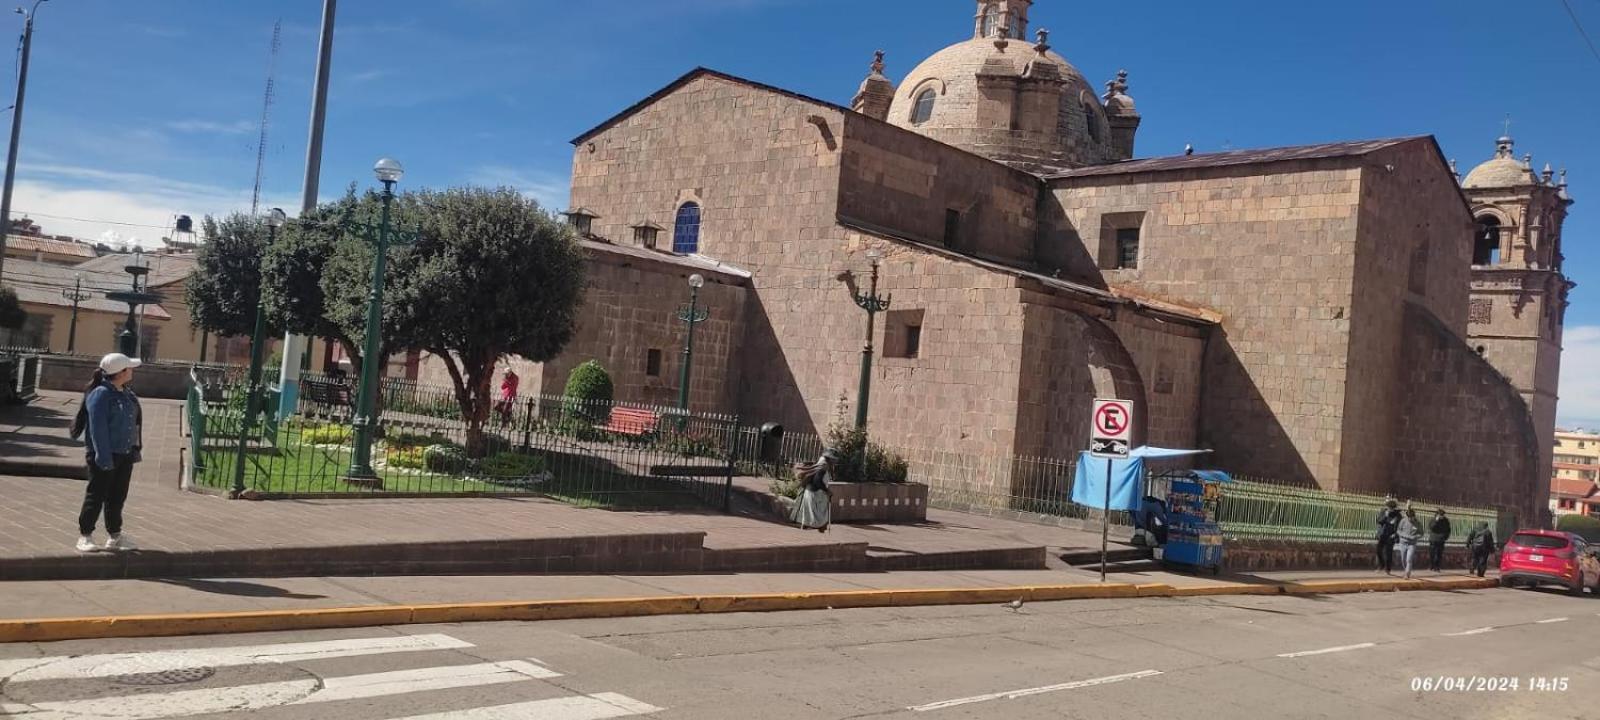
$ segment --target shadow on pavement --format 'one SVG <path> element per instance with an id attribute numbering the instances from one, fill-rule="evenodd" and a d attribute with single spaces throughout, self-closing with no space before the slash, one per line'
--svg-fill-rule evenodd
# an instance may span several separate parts
<path id="1" fill-rule="evenodd" d="M 245 597 L 280 598 L 305 600 L 324 599 L 328 596 L 313 594 L 294 593 L 279 587 L 258 583 L 238 581 L 227 581 L 175 578 L 148 580 L 152 582 L 178 586 L 202 592 Z"/>

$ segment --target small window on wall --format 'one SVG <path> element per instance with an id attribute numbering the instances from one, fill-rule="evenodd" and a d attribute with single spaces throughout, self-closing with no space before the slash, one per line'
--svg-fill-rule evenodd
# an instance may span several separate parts
<path id="1" fill-rule="evenodd" d="M 953 209 L 947 209 L 945 219 L 945 225 L 943 242 L 946 247 L 953 248 L 958 245 L 960 232 L 961 220 L 961 215 L 960 211 Z"/>
<path id="2" fill-rule="evenodd" d="M 698 252 L 698 241 L 700 233 L 701 219 L 701 207 L 695 202 L 685 202 L 679 209 L 676 215 L 673 242 L 673 252 L 680 254 L 694 254 Z"/>
<path id="3" fill-rule="evenodd" d="M 1101 267 L 1108 270 L 1137 269 L 1141 258 L 1141 229 L 1145 216 L 1144 212 L 1128 212 L 1124 213 L 1109 213 L 1102 216 L 1101 225 L 1100 253 Z"/>
<path id="4" fill-rule="evenodd" d="M 925 310 L 920 309 L 910 310 L 891 310 L 885 313 L 884 357 L 914 359 L 921 355 L 923 321 Z"/>
<path id="5" fill-rule="evenodd" d="M 1472 264 L 1481 266 L 1498 264 L 1500 259 L 1501 235 L 1501 226 L 1499 220 L 1492 216 L 1485 216 L 1478 219 L 1474 247 L 1474 252 Z"/>
<path id="6" fill-rule="evenodd" d="M 662 369 L 662 351 L 658 349 L 648 349 L 646 360 L 646 375 L 650 377 L 660 377 Z"/>

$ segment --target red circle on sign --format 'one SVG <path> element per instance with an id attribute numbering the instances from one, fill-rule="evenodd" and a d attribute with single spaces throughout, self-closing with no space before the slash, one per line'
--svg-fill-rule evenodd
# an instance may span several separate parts
<path id="1" fill-rule="evenodd" d="M 1096 427 L 1102 434 L 1113 435 L 1119 435 L 1126 432 L 1128 419 L 1126 409 L 1119 405 L 1108 404 L 1102 406 L 1096 411 L 1095 421 Z"/>

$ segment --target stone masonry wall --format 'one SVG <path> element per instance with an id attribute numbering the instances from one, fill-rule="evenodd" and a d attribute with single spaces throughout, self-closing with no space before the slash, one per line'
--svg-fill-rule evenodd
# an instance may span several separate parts
<path id="1" fill-rule="evenodd" d="M 1395 400 L 1400 411 L 1387 483 L 1396 495 L 1422 497 L 1437 501 L 1515 510 L 1523 524 L 1536 520 L 1547 496 L 1548 468 L 1538 466 L 1538 435 L 1526 403 L 1499 372 L 1429 311 L 1409 301 L 1404 310 L 1401 393 Z"/>
<path id="2" fill-rule="evenodd" d="M 1049 306 L 1048 299 L 1024 305 L 1023 367 L 1027 369 L 1019 396 L 1021 405 L 1019 454 L 1069 460 L 1086 448 L 1090 434 L 1089 417 L 1095 397 L 1112 397 L 1133 400 L 1138 412 L 1132 438 L 1136 446 L 1147 438 L 1146 383 L 1136 364 L 1112 329 L 1084 312 Z"/>
<path id="3" fill-rule="evenodd" d="M 1404 410 L 1397 401 L 1408 365 L 1402 359 L 1403 308 L 1408 302 L 1430 313 L 1459 337 L 1465 337 L 1471 254 L 1471 218 L 1451 173 L 1430 142 L 1413 142 L 1376 152 L 1363 163 L 1355 285 L 1350 311 L 1349 375 L 1362 381 L 1347 384 L 1341 443 L 1340 488 L 1358 492 L 1388 493 L 1389 462 Z"/>
<path id="4" fill-rule="evenodd" d="M 1262 167 L 1210 168 L 1148 175 L 1069 178 L 1051 183 L 1062 212 L 1052 241 L 1068 247 L 1042 246 L 1041 255 L 1065 259 L 1069 272 L 1103 272 L 1104 283 L 1220 311 L 1225 318 L 1206 349 L 1199 443 L 1216 450 L 1208 462 L 1241 473 L 1338 489 L 1356 229 L 1359 171 L 1353 159 L 1282 162 Z M 1101 256 L 1102 222 L 1120 221 L 1143 212 L 1138 269 L 1094 271 L 1092 263 Z"/>
<path id="5" fill-rule="evenodd" d="M 1013 263 L 1032 263 L 1039 181 L 1035 177 L 996 162 L 958 150 L 911 132 L 853 113 L 845 116 L 839 203 L 839 217 L 881 229 L 890 234 Z M 945 244 L 947 210 L 960 212 L 959 230 L 953 244 Z"/>
<path id="6" fill-rule="evenodd" d="M 1134 362 L 1143 381 L 1146 399 L 1140 409 L 1144 416 L 1145 444 L 1171 448 L 1196 448 L 1200 423 L 1200 395 L 1206 335 L 1210 330 L 1160 322 L 1130 313 L 1120 313 L 1110 325 Z"/>

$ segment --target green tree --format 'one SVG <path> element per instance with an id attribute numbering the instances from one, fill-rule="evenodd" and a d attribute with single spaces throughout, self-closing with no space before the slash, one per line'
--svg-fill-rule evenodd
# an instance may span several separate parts
<path id="1" fill-rule="evenodd" d="M 567 406 L 564 410 L 566 417 L 590 423 L 604 423 L 609 416 L 610 405 L 614 397 L 614 387 L 610 375 L 599 362 L 591 359 L 575 367 L 570 373 L 564 392 Z"/>
<path id="2" fill-rule="evenodd" d="M 469 188 L 420 192 L 410 197 L 403 214 L 420 219 L 418 243 L 394 261 L 394 292 L 385 310 L 386 336 L 397 347 L 422 348 L 440 357 L 449 371 L 467 428 L 467 447 L 470 457 L 482 457 L 487 448 L 483 428 L 492 408 L 492 374 L 499 359 L 513 354 L 538 363 L 553 359 L 573 336 L 584 283 L 584 256 L 570 228 L 539 208 L 538 204 L 510 189 Z M 336 276 L 335 263 L 330 263 L 329 279 Z M 325 282 L 324 288 L 332 299 L 334 289 Z"/>
<path id="3" fill-rule="evenodd" d="M 210 216 L 203 218 L 203 230 L 206 240 L 197 253 L 195 270 L 187 285 L 186 298 L 194 327 L 222 336 L 247 336 L 253 332 L 257 304 L 260 298 L 262 258 L 268 243 L 268 230 L 262 218 L 234 212 L 219 220 Z"/>
<path id="4" fill-rule="evenodd" d="M 1583 537 L 1591 543 L 1600 542 L 1600 519 L 1584 515 L 1577 515 L 1560 515 L 1557 520 L 1556 529 L 1567 532 L 1573 532 Z"/>
<path id="5" fill-rule="evenodd" d="M 361 366 L 359 335 L 348 335 L 345 327 L 329 320 L 327 309 L 327 298 L 323 288 L 323 280 L 329 262 L 345 239 L 344 219 L 354 215 L 359 205 L 377 203 L 375 194 L 357 197 L 353 184 L 341 200 L 323 204 L 292 221 L 279 232 L 277 241 L 268 248 L 262 261 L 263 301 L 269 315 L 278 326 L 297 334 L 331 339 L 342 344 L 357 373 Z"/>
<path id="6" fill-rule="evenodd" d="M 11 329 L 19 329 L 24 325 L 28 316 L 21 306 L 17 294 L 13 289 L 0 287 L 0 328 Z"/>

